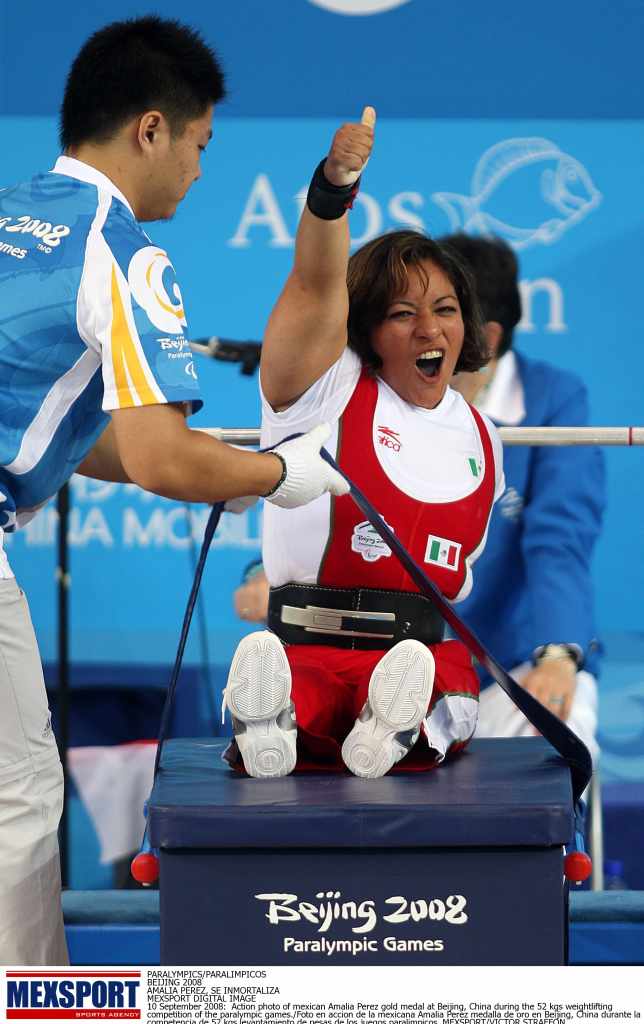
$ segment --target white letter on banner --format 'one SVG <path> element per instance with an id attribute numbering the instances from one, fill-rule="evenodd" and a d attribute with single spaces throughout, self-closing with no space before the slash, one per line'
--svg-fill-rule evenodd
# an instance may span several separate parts
<path id="1" fill-rule="evenodd" d="M 294 197 L 295 202 L 297 211 L 298 219 L 302 216 L 308 192 L 308 186 L 305 186 L 296 193 Z"/>
<path id="2" fill-rule="evenodd" d="M 424 231 L 425 227 L 424 223 L 421 217 L 414 213 L 404 205 L 406 203 L 418 209 L 424 205 L 424 200 L 422 195 L 416 192 L 409 191 L 396 194 L 391 197 L 388 206 L 388 212 L 393 221 L 398 224 Z"/>
<path id="3" fill-rule="evenodd" d="M 237 229 L 233 237 L 229 239 L 227 244 L 232 247 L 242 248 L 251 245 L 247 236 L 250 228 L 256 226 L 266 226 L 272 231 L 272 237 L 269 243 L 272 247 L 287 248 L 293 245 L 293 240 L 289 234 L 267 174 L 258 174 L 253 185 Z"/>
<path id="4" fill-rule="evenodd" d="M 24 531 L 19 531 L 25 535 L 27 547 L 45 547 L 52 546 L 58 533 L 58 514 L 56 508 L 50 505 L 26 525 Z M 4 543 L 15 535 L 7 534 Z"/>
<path id="5" fill-rule="evenodd" d="M 250 526 L 249 511 L 238 515 L 223 515 L 212 543 L 212 548 L 226 548 L 231 547 L 243 549 L 258 549 L 262 545 L 259 536 L 250 536 Z"/>
<path id="6" fill-rule="evenodd" d="M 106 547 L 114 547 L 114 540 L 101 508 L 95 507 L 89 509 L 84 523 L 79 509 L 72 509 L 70 515 L 69 540 L 71 545 L 79 547 L 86 547 L 92 540 L 96 540 Z"/>
<path id="7" fill-rule="evenodd" d="M 550 333 L 567 333 L 567 327 L 563 318 L 563 308 L 564 302 L 562 289 L 554 279 L 543 277 L 533 281 L 523 280 L 518 283 L 521 296 L 522 317 L 517 330 L 529 333 L 535 332 L 535 326 L 533 320 L 533 299 L 536 292 L 545 292 L 549 299 L 549 317 L 544 329 Z"/>
<path id="8" fill-rule="evenodd" d="M 152 544 L 156 547 L 162 547 L 165 543 L 165 522 L 163 509 L 159 508 L 154 510 L 145 526 L 140 522 L 136 510 L 131 507 L 125 507 L 123 514 L 123 542 L 125 547 L 147 547 Z"/>
<path id="9" fill-rule="evenodd" d="M 179 506 L 172 509 L 166 513 L 166 535 L 168 544 L 171 548 L 180 550 L 189 547 L 193 540 L 194 535 L 194 524 L 193 517 L 184 506 Z"/>

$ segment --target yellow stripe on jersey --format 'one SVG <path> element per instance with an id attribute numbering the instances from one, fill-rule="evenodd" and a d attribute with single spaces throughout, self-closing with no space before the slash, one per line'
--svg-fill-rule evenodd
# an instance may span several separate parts
<path id="1" fill-rule="evenodd" d="M 112 310 L 111 349 L 116 390 L 120 408 L 134 407 L 135 403 L 129 385 L 125 368 L 124 353 L 125 340 L 130 341 L 129 330 L 125 316 L 117 281 L 115 268 L 113 265 L 111 286 Z"/>
<path id="2" fill-rule="evenodd" d="M 115 265 L 113 266 L 111 287 L 112 315 L 111 349 L 116 388 L 121 409 L 140 405 L 158 404 L 158 400 L 148 383 L 129 328 L 118 284 Z M 139 401 L 136 402 L 131 390 L 125 366 Z"/>

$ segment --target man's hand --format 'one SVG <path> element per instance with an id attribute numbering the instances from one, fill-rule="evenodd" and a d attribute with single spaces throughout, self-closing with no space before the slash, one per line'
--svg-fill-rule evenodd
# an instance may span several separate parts
<path id="1" fill-rule="evenodd" d="M 566 657 L 545 659 L 527 674 L 522 681 L 524 688 L 543 704 L 555 715 L 564 722 L 568 719 L 577 684 L 577 669 L 573 660 Z"/>
<path id="2" fill-rule="evenodd" d="M 353 185 L 364 169 L 371 153 L 373 145 L 376 114 L 373 107 L 367 106 L 363 111 L 361 122 L 342 125 L 335 135 L 324 168 L 324 177 L 332 184 L 338 186 Z"/>
<path id="3" fill-rule="evenodd" d="M 349 490 L 349 483 L 320 456 L 320 449 L 331 433 L 331 428 L 328 423 L 323 423 L 297 438 L 281 443 L 272 450 L 280 455 L 286 465 L 286 477 L 275 492 L 266 496 L 266 500 L 280 507 L 287 508 L 294 508 L 308 503 L 327 491 L 336 496 L 347 494 Z"/>
<path id="4" fill-rule="evenodd" d="M 265 623 L 267 618 L 269 594 L 269 584 L 264 572 L 260 571 L 249 580 L 241 584 L 234 592 L 233 600 L 236 613 L 243 620 L 250 622 Z"/>

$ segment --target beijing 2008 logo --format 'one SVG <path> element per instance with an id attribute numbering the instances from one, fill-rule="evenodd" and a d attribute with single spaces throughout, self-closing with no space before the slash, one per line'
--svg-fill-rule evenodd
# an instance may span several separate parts
<path id="1" fill-rule="evenodd" d="M 410 0 L 308 0 L 313 4 L 334 13 L 349 16 L 363 16 L 381 13 L 388 11 L 406 4 Z"/>
<path id="2" fill-rule="evenodd" d="M 145 311 L 152 324 L 165 334 L 182 334 L 186 321 L 180 289 L 174 275 L 174 269 L 166 253 L 155 246 L 146 246 L 136 252 L 130 262 L 128 270 L 128 282 L 135 300 Z"/>

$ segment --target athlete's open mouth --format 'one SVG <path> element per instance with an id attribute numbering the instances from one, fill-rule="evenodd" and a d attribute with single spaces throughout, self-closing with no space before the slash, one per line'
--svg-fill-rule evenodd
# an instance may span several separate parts
<path id="1" fill-rule="evenodd" d="M 437 349 L 432 349 L 422 353 L 416 361 L 416 365 L 425 376 L 431 378 L 437 376 L 439 373 L 445 353 L 441 350 Z"/>

